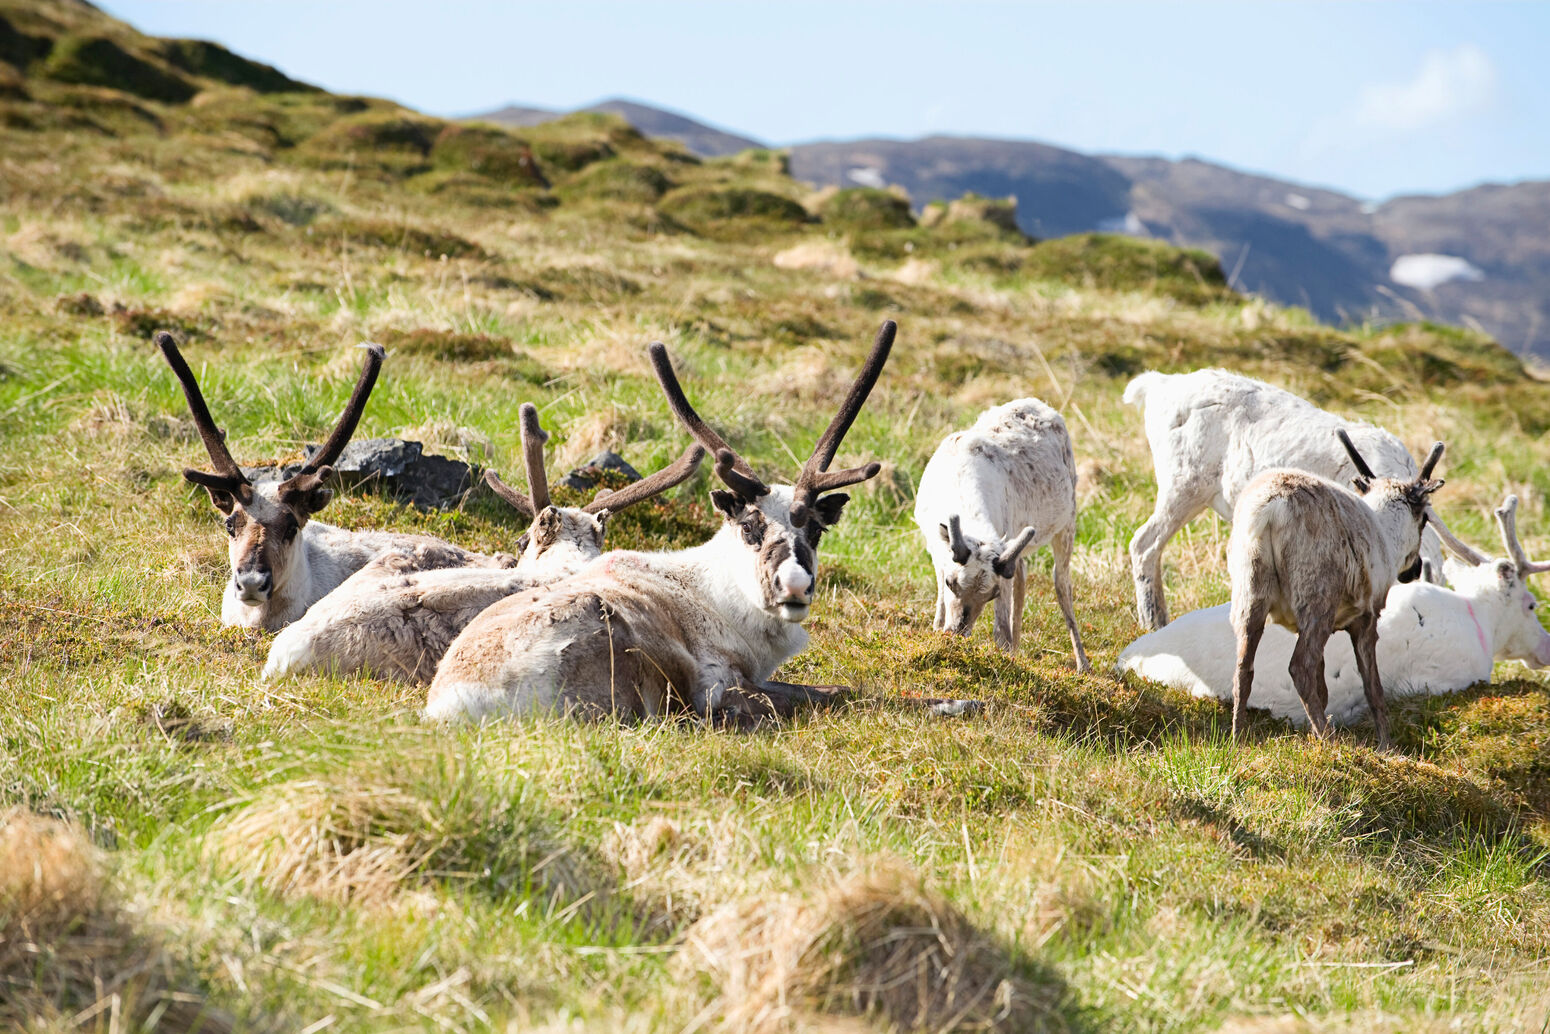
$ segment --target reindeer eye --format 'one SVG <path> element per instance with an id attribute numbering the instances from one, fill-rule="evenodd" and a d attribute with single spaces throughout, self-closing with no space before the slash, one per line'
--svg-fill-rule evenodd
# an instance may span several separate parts
<path id="1" fill-rule="evenodd" d="M 762 529 L 751 522 L 745 522 L 741 524 L 744 540 L 750 545 L 756 546 L 761 544 L 762 538 Z"/>
<path id="2" fill-rule="evenodd" d="M 294 539 L 298 530 L 298 524 L 294 517 L 287 514 L 281 529 L 282 537 L 285 542 L 289 542 Z"/>
<path id="3" fill-rule="evenodd" d="M 229 536 L 235 537 L 238 526 L 238 516 L 235 512 L 225 517 L 225 525 Z"/>

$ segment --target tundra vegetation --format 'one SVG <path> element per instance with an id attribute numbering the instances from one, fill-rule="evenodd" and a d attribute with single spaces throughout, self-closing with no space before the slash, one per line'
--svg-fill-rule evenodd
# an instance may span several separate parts
<path id="1" fill-rule="evenodd" d="M 0 1026 L 347 1031 L 1001 1028 L 1091 1031 L 1539 1030 L 1550 1007 L 1550 690 L 1542 677 L 1501 665 L 1495 682 L 1448 697 L 1391 702 L 1394 752 L 1378 754 L 1364 725 L 1313 744 L 1281 721 L 1254 715 L 1239 746 L 1221 705 L 1105 672 L 1137 633 L 1127 545 L 1155 501 L 1151 455 L 1123 385 L 1141 371 L 1231 367 L 1393 431 L 1415 455 L 1445 439 L 1450 458 L 1440 512 L 1467 542 L 1494 542 L 1492 507 L 1510 490 L 1528 556 L 1549 554 L 1550 392 L 1505 349 L 1470 332 L 1422 325 L 1337 329 L 1226 291 L 1209 259 L 1119 238 L 1031 243 L 963 205 L 926 227 L 812 196 L 767 152 L 704 162 L 598 115 L 516 132 L 450 124 L 376 100 L 298 90 L 224 51 L 149 39 L 79 3 L 3 1 L 0 41 L 0 806 L 0 898 Z M 207 455 L 151 334 L 174 331 L 239 464 L 295 460 L 333 427 L 370 339 L 390 352 L 357 434 L 403 434 L 439 450 L 516 457 L 519 402 L 539 404 L 561 469 L 613 445 L 643 471 L 666 467 L 688 444 L 657 390 L 642 346 L 665 341 L 701 409 L 756 470 L 790 470 L 808 454 L 882 318 L 898 320 L 901 342 L 836 461 L 887 460 L 825 540 L 809 645 L 777 678 L 857 687 L 851 702 L 743 735 L 677 719 L 626 726 L 541 720 L 443 728 L 422 722 L 423 687 L 315 674 L 259 685 L 271 634 L 220 625 L 226 546 L 207 496 L 179 475 Z M 931 630 L 934 574 L 911 519 L 914 483 L 937 442 L 991 405 L 1033 394 L 1067 419 L 1081 475 L 1072 579 L 1092 674 L 1076 674 L 1058 607 L 1029 606 L 1019 656 Z M 507 549 L 527 523 L 489 495 L 431 514 L 348 488 L 329 503 L 330 524 L 422 532 L 486 553 Z M 691 482 L 609 521 L 609 547 L 657 549 L 697 545 L 717 528 L 707 464 Z M 1206 513 L 1173 537 L 1163 569 L 1176 613 L 1226 601 L 1225 524 Z M 907 694 L 987 699 L 981 714 L 947 721 L 900 702 Z M 1044 552 L 1031 559 L 1034 585 L 1051 578 Z M 555 484 L 558 506 L 590 499 Z"/>

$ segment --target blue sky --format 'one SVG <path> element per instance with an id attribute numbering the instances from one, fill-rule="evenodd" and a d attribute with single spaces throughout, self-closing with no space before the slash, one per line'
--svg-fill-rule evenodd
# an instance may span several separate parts
<path id="1" fill-rule="evenodd" d="M 1543 50 L 1550 37 L 1550 3 L 1100 3 L 788 3 L 406 2 L 394 0 L 99 0 L 108 11 L 153 34 L 207 37 L 329 89 L 385 96 L 437 115 L 461 115 L 510 103 L 566 109 L 615 95 L 640 99 L 774 143 L 877 135 L 907 138 L 934 133 L 1030 138 L 1086 151 L 1191 155 L 1372 198 L 1455 189 L 1486 181 L 1550 178 L 1550 81 Z"/>

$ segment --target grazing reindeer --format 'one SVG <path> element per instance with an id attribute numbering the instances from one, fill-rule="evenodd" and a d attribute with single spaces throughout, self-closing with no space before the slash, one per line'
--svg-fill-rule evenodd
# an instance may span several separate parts
<path id="1" fill-rule="evenodd" d="M 1078 671 L 1090 669 L 1074 614 L 1069 568 L 1075 540 L 1077 468 L 1066 424 L 1057 412 L 1037 399 L 1025 398 L 986 410 L 969 430 L 949 434 L 926 464 L 916 496 L 915 519 L 923 534 L 938 577 L 935 628 L 966 636 L 987 602 L 994 600 L 994 636 L 996 644 L 1014 655 L 1018 649 L 1026 589 L 1026 555 L 1048 543 L 1053 546 L 1055 594 L 1069 632 Z"/>
<path id="2" fill-rule="evenodd" d="M 262 675 L 266 679 L 306 670 L 330 670 L 341 675 L 365 671 L 418 683 L 429 682 L 449 644 L 481 612 L 501 599 L 563 579 L 602 551 L 605 522 L 612 515 L 680 484 L 694 474 L 705 451 L 695 443 L 671 466 L 614 492 L 604 488 L 585 507 L 555 507 L 550 502 L 542 449 L 547 436 L 539 424 L 537 410 L 529 402 L 521 407 L 521 435 L 530 496 L 508 487 L 492 470 L 484 474 L 491 488 L 534 523 L 518 542 L 519 556 L 514 570 L 445 565 L 433 570 L 416 552 L 389 551 L 365 566 L 275 637 Z"/>
<path id="3" fill-rule="evenodd" d="M 222 597 L 222 624 L 273 630 L 289 624 L 379 553 L 390 548 L 421 549 L 428 562 L 470 563 L 475 556 L 430 536 L 349 531 L 311 520 L 332 499 L 334 493 L 323 485 L 358 424 L 386 354 L 380 345 L 366 344 L 367 363 L 333 432 L 297 474 L 282 482 L 253 484 L 243 473 L 225 446 L 225 434 L 214 423 L 197 382 L 169 333 L 157 333 L 155 342 L 180 382 L 197 429 L 216 471 L 183 470 L 185 479 L 206 489 L 214 506 L 225 515 L 232 574 Z"/>
<path id="4" fill-rule="evenodd" d="M 1231 621 L 1237 644 L 1237 661 L 1233 684 L 1233 736 L 1242 731 L 1254 675 L 1255 655 L 1268 617 L 1299 635 L 1288 670 L 1316 735 L 1327 736 L 1328 689 L 1324 671 L 1325 647 L 1333 632 L 1347 630 L 1381 749 L 1390 746 L 1389 724 L 1376 655 L 1378 624 L 1390 587 L 1397 581 L 1412 581 L 1419 574 L 1421 535 L 1429 510 L 1429 498 L 1444 482 L 1430 480 L 1444 447 L 1438 442 L 1414 479 L 1377 478 L 1342 427 L 1336 433 L 1356 469 L 1355 491 L 1306 472 L 1283 469 L 1267 471 L 1249 484 L 1238 501 L 1228 546 L 1228 565 L 1232 588 Z"/>
<path id="5" fill-rule="evenodd" d="M 1550 667 L 1550 637 L 1537 616 L 1537 599 L 1526 583 L 1527 575 L 1550 568 L 1527 560 L 1511 522 L 1516 496 L 1495 512 L 1510 559 L 1492 559 L 1442 538 L 1464 564 L 1450 567 L 1450 587 L 1416 581 L 1391 587 L 1378 625 L 1377 660 L 1385 697 L 1450 694 L 1490 679 L 1495 662 L 1518 661 L 1535 670 Z M 1122 652 L 1115 668 L 1204 697 L 1232 701 L 1235 644 L 1229 603 L 1184 614 L 1163 628 L 1140 637 Z M 1277 625 L 1267 623 L 1256 653 L 1256 676 L 1252 705 L 1303 726 L 1309 718 L 1287 671 L 1298 637 Z M 1330 637 L 1323 654 L 1330 695 L 1328 712 L 1337 725 L 1355 721 L 1368 711 L 1353 650 L 1346 637 Z"/>
<path id="6" fill-rule="evenodd" d="M 665 396 L 678 419 L 715 458 L 715 473 L 725 486 L 710 495 L 725 524 L 701 546 L 665 553 L 618 551 L 605 554 L 562 583 L 536 595 L 511 598 L 494 605 L 469 624 L 447 652 L 430 687 L 426 714 L 438 719 L 561 712 L 641 718 L 662 713 L 677 701 L 707 718 L 719 710 L 770 709 L 787 712 L 815 697 L 812 689 L 769 681 L 773 671 L 807 645 L 801 623 L 809 614 L 815 587 L 816 552 L 822 535 L 839 521 L 849 496 L 834 491 L 877 474 L 880 463 L 830 472 L 828 467 L 883 368 L 897 331 L 895 323 L 885 321 L 864 367 L 792 488 L 768 486 L 697 414 L 682 391 L 664 345 L 651 344 L 649 355 Z"/>
<path id="7" fill-rule="evenodd" d="M 1363 422 L 1343 420 L 1280 388 L 1219 369 L 1204 369 L 1185 374 L 1142 373 L 1128 383 L 1122 399 L 1126 404 L 1142 406 L 1146 434 L 1152 452 L 1158 490 L 1154 513 L 1134 534 L 1130 546 L 1139 622 L 1146 629 L 1160 628 L 1169 621 L 1163 591 L 1161 552 L 1170 538 L 1208 506 L 1230 521 L 1243 490 L 1259 473 L 1272 468 L 1301 469 L 1343 484 L 1354 470 L 1331 436 L 1333 431 L 1344 428 L 1387 477 L 1412 477 L 1417 468 L 1401 442 L 1386 431 Z M 1429 533 L 1423 540 L 1423 555 L 1440 574 L 1443 559 L 1438 541 Z"/>

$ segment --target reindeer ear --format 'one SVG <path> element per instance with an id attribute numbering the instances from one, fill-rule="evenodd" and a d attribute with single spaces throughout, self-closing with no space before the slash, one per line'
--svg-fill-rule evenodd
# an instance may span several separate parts
<path id="1" fill-rule="evenodd" d="M 213 505 L 222 513 L 229 516 L 237 506 L 237 499 L 233 493 L 206 485 L 206 490 Z"/>
<path id="2" fill-rule="evenodd" d="M 1496 562 L 1496 570 L 1500 586 L 1505 589 L 1511 587 L 1517 579 L 1517 569 L 1515 563 L 1510 560 L 1503 559 Z"/>
<path id="3" fill-rule="evenodd" d="M 710 493 L 713 505 L 727 520 L 736 520 L 745 510 L 746 504 L 740 496 L 733 492 L 720 489 L 713 489 Z"/>
<path id="4" fill-rule="evenodd" d="M 517 541 L 516 546 L 518 555 L 525 552 L 531 538 L 530 533 L 523 533 Z"/>
<path id="5" fill-rule="evenodd" d="M 332 466 L 324 465 L 312 472 L 299 474 L 280 485 L 278 492 L 279 502 L 297 511 L 305 517 L 314 514 L 327 506 L 334 496 L 334 492 L 323 484 L 334 472 Z"/>
<path id="6" fill-rule="evenodd" d="M 825 528 L 831 527 L 841 520 L 844 509 L 850 498 L 847 493 L 839 492 L 834 492 L 819 497 L 813 508 Z"/>
<path id="7" fill-rule="evenodd" d="M 302 511 L 309 516 L 316 513 L 326 507 L 334 497 L 333 490 L 323 486 L 318 486 L 296 493 L 290 494 L 284 501 L 295 508 Z"/>

